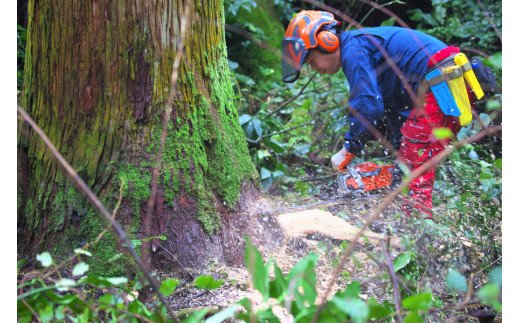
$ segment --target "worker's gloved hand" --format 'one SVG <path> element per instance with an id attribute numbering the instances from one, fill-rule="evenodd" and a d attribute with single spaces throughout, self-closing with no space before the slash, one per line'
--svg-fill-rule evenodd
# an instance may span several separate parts
<path id="1" fill-rule="evenodd" d="M 350 153 L 343 147 L 340 151 L 331 157 L 332 168 L 337 171 L 341 171 L 342 172 L 346 171 L 346 168 L 349 163 L 355 158 L 355 154 Z"/>

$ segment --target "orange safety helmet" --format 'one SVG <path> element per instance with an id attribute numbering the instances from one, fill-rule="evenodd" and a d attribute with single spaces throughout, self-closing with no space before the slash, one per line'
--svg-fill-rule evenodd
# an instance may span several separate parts
<path id="1" fill-rule="evenodd" d="M 340 23 L 336 21 L 331 13 L 322 11 L 304 11 L 298 13 L 291 21 L 286 29 L 285 36 L 282 42 L 282 73 L 283 81 L 287 83 L 291 83 L 297 80 L 299 76 L 301 68 L 305 60 L 309 50 L 315 48 L 327 53 L 331 53 L 335 51 L 339 48 L 339 39 L 335 32 Z"/>

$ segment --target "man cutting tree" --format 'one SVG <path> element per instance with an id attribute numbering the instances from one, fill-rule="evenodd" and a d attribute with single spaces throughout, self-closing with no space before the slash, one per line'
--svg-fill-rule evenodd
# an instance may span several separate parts
<path id="1" fill-rule="evenodd" d="M 457 47 L 449 46 L 429 35 L 410 29 L 395 27 L 377 27 L 341 32 L 337 21 L 331 13 L 320 11 L 302 11 L 296 15 L 288 25 L 282 45 L 283 52 L 282 67 L 283 82 L 292 83 L 298 79 L 302 66 L 305 62 L 314 70 L 321 74 L 333 74 L 342 69 L 350 85 L 349 109 L 348 119 L 350 124 L 342 149 L 331 157 L 332 168 L 343 173 L 356 155 L 360 154 L 367 140 L 372 137 L 371 127 L 377 129 L 383 127 L 387 130 L 389 142 L 399 151 L 398 158 L 413 170 L 417 168 L 442 151 L 450 139 L 437 139 L 433 133 L 436 128 L 447 128 L 455 135 L 472 117 L 465 87 L 456 89 L 456 83 L 468 69 L 467 60 Z M 432 192 L 436 170 L 432 167 L 410 182 L 410 199 L 404 199 L 403 209 L 408 216 L 414 209 L 432 218 Z M 436 75 L 439 70 L 445 72 Z"/>

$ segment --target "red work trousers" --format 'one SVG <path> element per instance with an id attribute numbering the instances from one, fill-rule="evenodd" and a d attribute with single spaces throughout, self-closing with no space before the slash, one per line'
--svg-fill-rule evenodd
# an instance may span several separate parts
<path id="1" fill-rule="evenodd" d="M 455 136 L 460 129 L 459 117 L 447 116 L 442 112 L 433 95 L 432 92 L 427 92 L 425 99 L 425 104 L 424 109 L 420 109 L 414 108 L 401 128 L 402 138 L 400 149 L 400 159 L 411 168 L 412 171 L 419 167 L 433 157 L 442 151 L 449 143 L 449 139 L 439 140 L 433 135 L 433 129 L 438 128 L 449 128 Z M 403 211 L 410 217 L 412 208 L 432 217 L 432 193 L 435 177 L 435 168 L 431 167 L 415 179 L 409 184 L 410 194 L 410 199 L 404 199 Z"/>
<path id="2" fill-rule="evenodd" d="M 439 106 L 431 91 L 425 95 L 425 104 L 423 109 L 414 108 L 401 128 L 402 138 L 400 152 L 399 151 L 401 161 L 408 165 L 412 171 L 416 169 L 443 150 L 445 146 L 449 144 L 450 139 L 438 140 L 433 134 L 433 129 L 438 128 L 449 128 L 455 136 L 461 128 L 458 117 L 448 116 L 444 115 Z M 415 209 L 432 218 L 432 193 L 435 177 L 435 168 L 431 167 L 416 178 L 409 185 L 411 200 L 405 199 L 403 209 L 407 215 L 411 215 L 411 209 Z M 451 55 L 461 52 L 459 47 L 449 46 L 432 55 L 428 62 L 428 69 L 440 62 Z"/>

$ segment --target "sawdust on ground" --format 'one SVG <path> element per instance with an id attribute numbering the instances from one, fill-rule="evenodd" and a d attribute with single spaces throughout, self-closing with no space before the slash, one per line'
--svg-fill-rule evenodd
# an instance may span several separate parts
<path id="1" fill-rule="evenodd" d="M 278 220 L 287 237 L 303 237 L 310 234 L 321 234 L 329 237 L 333 239 L 341 240 L 354 241 L 359 233 L 360 228 L 352 225 L 329 212 L 317 209 L 311 209 L 302 211 L 278 215 Z M 366 237 L 372 244 L 378 244 L 385 241 L 386 237 L 382 234 L 376 233 L 366 229 L 360 237 Z M 391 241 L 392 246 L 399 248 L 401 247 L 400 239 L 392 236 Z M 362 244 L 364 242 L 360 240 Z"/>

